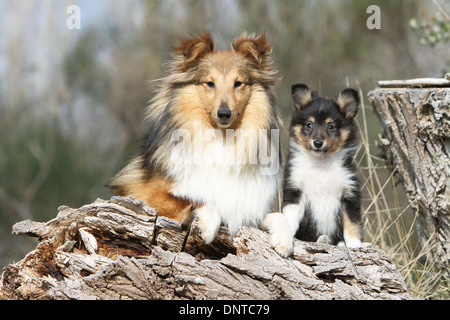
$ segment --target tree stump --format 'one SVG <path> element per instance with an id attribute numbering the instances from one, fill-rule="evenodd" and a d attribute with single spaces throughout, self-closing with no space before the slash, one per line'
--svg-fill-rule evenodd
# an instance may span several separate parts
<path id="1" fill-rule="evenodd" d="M 40 239 L 38 246 L 23 259 L 4 268 L 0 284 L 0 297 L 4 299 L 256 299 L 260 300 L 275 299 L 412 299 L 399 273 L 387 255 L 375 246 L 351 249 L 318 243 L 309 243 L 296 240 L 294 254 L 290 259 L 281 258 L 269 245 L 267 232 L 253 227 L 243 227 L 235 237 L 231 238 L 223 226 L 211 245 L 203 245 L 195 219 L 188 231 L 184 230 L 179 223 L 157 215 L 155 211 L 144 203 L 131 198 L 113 197 L 109 201 L 99 200 L 78 209 L 60 207 L 56 218 L 46 223 L 27 221 L 18 222 L 13 228 L 13 234 L 36 237 Z"/>
<path id="2" fill-rule="evenodd" d="M 410 205 L 420 218 L 426 232 L 419 231 L 423 244 L 430 238 L 435 241 L 437 250 L 435 260 L 450 275 L 450 131 L 450 78 L 447 74 L 446 79 L 417 79 L 402 81 L 379 81 L 379 89 L 369 92 L 368 97 L 381 124 L 383 132 L 381 148 L 386 160 L 399 177 L 406 191 Z"/>

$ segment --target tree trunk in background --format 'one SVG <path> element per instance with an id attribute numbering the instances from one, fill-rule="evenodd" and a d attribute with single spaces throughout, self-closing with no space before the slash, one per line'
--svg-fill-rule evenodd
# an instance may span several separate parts
<path id="1" fill-rule="evenodd" d="M 422 240 L 434 240 L 436 247 L 435 261 L 449 274 L 450 266 L 450 87 L 450 81 L 446 79 L 416 79 L 404 81 L 379 81 L 380 88 L 368 93 L 369 100 L 381 123 L 383 134 L 381 150 L 385 156 L 387 163 L 391 165 L 400 178 L 406 191 L 411 206 L 418 216 L 425 227 L 425 232 L 418 230 Z"/>
<path id="2" fill-rule="evenodd" d="M 259 299 L 412 299 L 399 273 L 387 255 L 377 247 L 371 246 L 355 249 L 350 249 L 323 244 L 296 241 L 293 257 L 286 259 L 280 257 L 269 245 L 267 232 L 255 228 L 243 227 L 233 239 L 229 236 L 225 228 L 221 228 L 218 236 L 211 245 L 203 245 L 195 220 L 189 230 L 183 230 L 178 223 L 163 217 L 157 217 L 156 212 L 143 203 L 130 198 L 114 197 L 108 201 L 100 200 L 77 209 L 60 206 L 58 217 L 46 223 L 34 222 L 29 220 L 18 223 L 12 228 L 15 234 L 39 237 L 40 244 L 22 260 L 5 268 L 0 281 L 0 298 L 7 299 Z"/>

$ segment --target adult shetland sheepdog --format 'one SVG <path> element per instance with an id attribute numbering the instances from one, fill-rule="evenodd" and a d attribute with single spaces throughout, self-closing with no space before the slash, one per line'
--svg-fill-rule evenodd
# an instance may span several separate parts
<path id="1" fill-rule="evenodd" d="M 307 241 L 324 240 L 332 244 L 344 244 L 349 247 L 361 247 L 362 234 L 360 186 L 355 165 L 353 159 L 358 145 L 358 128 L 354 119 L 357 113 L 360 99 L 356 91 L 352 89 L 346 89 L 339 94 L 336 100 L 320 97 L 303 84 L 292 85 L 292 92 L 295 108 L 290 128 L 289 153 L 285 173 L 283 196 L 282 213 L 273 213 L 266 216 L 265 223 L 271 233 L 271 245 L 283 256 L 288 256 L 292 251 L 292 242 L 294 237 Z"/>
<path id="2" fill-rule="evenodd" d="M 279 80 L 270 58 L 271 46 L 267 43 L 265 35 L 257 36 L 243 34 L 234 40 L 229 51 L 218 51 L 209 33 L 194 38 L 182 38 L 174 48 L 176 52 L 166 76 L 160 80 L 158 90 L 147 110 L 148 130 L 141 153 L 111 180 L 109 184 L 115 191 L 116 195 L 129 195 L 146 202 L 160 214 L 187 224 L 194 213 L 197 218 L 204 243 L 209 243 L 214 239 L 221 224 L 226 225 L 232 235 L 241 225 L 258 225 L 269 210 L 276 191 L 279 178 L 279 141 L 278 130 L 281 122 L 274 94 L 270 88 Z"/>

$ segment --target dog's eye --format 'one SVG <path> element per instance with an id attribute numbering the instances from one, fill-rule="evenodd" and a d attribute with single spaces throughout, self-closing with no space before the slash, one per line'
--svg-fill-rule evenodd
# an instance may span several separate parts
<path id="1" fill-rule="evenodd" d="M 306 124 L 307 129 L 308 128 L 311 129 L 313 127 L 313 123 L 309 122 Z"/>
<path id="2" fill-rule="evenodd" d="M 206 82 L 206 85 L 211 88 L 214 88 L 215 86 L 214 82 L 210 81 Z"/>
<path id="3" fill-rule="evenodd" d="M 234 84 L 234 88 L 239 88 L 243 83 L 240 81 L 236 81 Z"/>
<path id="4" fill-rule="evenodd" d="M 336 127 L 332 124 L 328 124 L 327 127 L 328 130 L 332 130 Z"/>

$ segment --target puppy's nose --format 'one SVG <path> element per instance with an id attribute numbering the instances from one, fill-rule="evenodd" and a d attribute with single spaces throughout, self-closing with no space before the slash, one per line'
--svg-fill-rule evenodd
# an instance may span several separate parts
<path id="1" fill-rule="evenodd" d="M 220 120 L 229 120 L 231 117 L 232 113 L 230 109 L 223 108 L 219 108 L 217 115 Z"/>
<path id="2" fill-rule="evenodd" d="M 313 143 L 316 148 L 319 149 L 323 146 L 323 141 L 321 140 L 315 140 Z"/>

